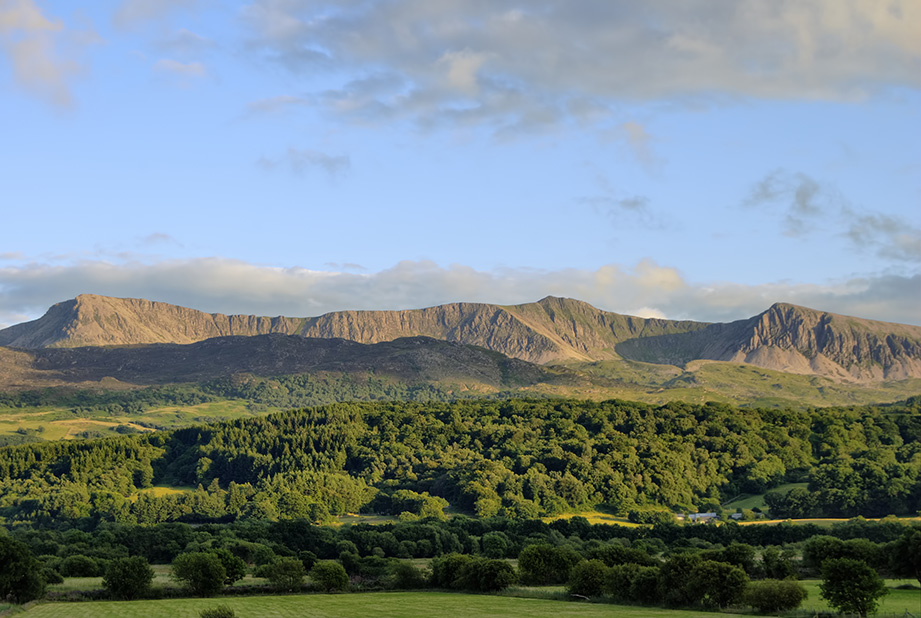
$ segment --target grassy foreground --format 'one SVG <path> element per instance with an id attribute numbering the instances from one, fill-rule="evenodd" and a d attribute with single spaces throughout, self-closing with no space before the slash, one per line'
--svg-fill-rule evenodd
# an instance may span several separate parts
<path id="1" fill-rule="evenodd" d="M 895 615 L 904 616 L 906 611 L 916 616 L 921 615 L 921 589 L 917 588 L 918 581 L 914 580 L 886 580 L 886 585 L 890 593 L 880 599 L 878 615 Z M 808 598 L 803 602 L 801 609 L 811 611 L 831 611 L 830 607 L 826 601 L 820 597 L 820 580 L 804 580 L 800 582 L 808 591 Z M 914 589 L 895 589 L 902 584 L 915 585 Z"/>
<path id="2" fill-rule="evenodd" d="M 333 595 L 299 595 L 114 602 L 48 603 L 36 605 L 18 616 L 29 618 L 197 618 L 201 610 L 222 605 L 230 606 L 239 618 L 416 618 L 470 616 L 504 618 L 608 618 L 616 613 L 619 618 L 712 618 L 712 613 L 692 611 L 677 611 L 654 608 L 619 606 L 522 598 L 431 592 L 395 592 Z M 722 618 L 732 618 L 738 614 L 717 614 Z"/>

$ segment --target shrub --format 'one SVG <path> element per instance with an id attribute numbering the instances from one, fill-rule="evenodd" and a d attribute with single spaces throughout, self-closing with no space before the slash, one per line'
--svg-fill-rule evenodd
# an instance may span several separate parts
<path id="1" fill-rule="evenodd" d="M 469 561 L 462 566 L 459 576 L 454 583 L 454 587 L 477 592 L 490 592 L 502 590 L 515 583 L 517 579 L 514 570 L 510 564 L 502 560 L 483 558 L 476 558 Z"/>
<path id="2" fill-rule="evenodd" d="M 196 596 L 212 596 L 223 588 L 227 575 L 219 556 L 212 553 L 185 553 L 176 557 L 172 564 L 172 575 L 174 579 L 181 583 Z"/>
<path id="3" fill-rule="evenodd" d="M 144 558 L 140 556 L 134 556 L 113 560 L 107 567 L 102 584 L 112 597 L 126 600 L 138 598 L 145 595 L 150 589 L 154 576 L 154 572 Z"/>
<path id="4" fill-rule="evenodd" d="M 607 575 L 608 568 L 601 560 L 593 559 L 583 561 L 579 563 L 572 569 L 567 587 L 567 591 L 571 594 L 589 597 L 602 595 Z"/>
<path id="5" fill-rule="evenodd" d="M 283 558 L 279 558 L 264 570 L 265 575 L 275 590 L 292 592 L 300 589 L 303 585 L 305 577 L 307 573 L 302 562 L 296 558 L 287 557 Z"/>
<path id="6" fill-rule="evenodd" d="M 339 563 L 332 561 L 319 561 L 314 565 L 309 574 L 311 580 L 318 586 L 326 592 L 341 591 L 347 590 L 349 582 L 348 576 L 344 568 Z"/>
<path id="7" fill-rule="evenodd" d="M 774 613 L 796 609 L 807 596 L 806 590 L 799 582 L 792 580 L 783 580 L 768 579 L 758 582 L 750 582 L 746 588 L 742 598 L 743 603 L 751 607 L 760 613 Z"/>
<path id="8" fill-rule="evenodd" d="M 393 566 L 391 571 L 392 579 L 392 587 L 399 589 L 410 589 L 408 590 L 423 588 L 426 583 L 424 572 L 408 562 L 399 561 Z"/>
<path id="9" fill-rule="evenodd" d="M 64 577 L 95 577 L 100 575 L 100 569 L 98 563 L 92 558 L 82 555 L 72 555 L 62 560 L 57 571 Z"/>
<path id="10" fill-rule="evenodd" d="M 235 613 L 233 609 L 226 605 L 221 605 L 214 608 L 203 609 L 200 613 L 200 618 L 235 618 Z"/>

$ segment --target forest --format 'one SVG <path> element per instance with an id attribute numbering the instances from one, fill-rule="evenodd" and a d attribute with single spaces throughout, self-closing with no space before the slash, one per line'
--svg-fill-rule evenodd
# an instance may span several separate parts
<path id="1" fill-rule="evenodd" d="M 921 418 L 918 397 L 897 405 L 803 410 L 745 409 L 722 404 L 648 404 L 624 401 L 540 400 L 466 400 L 451 402 L 361 402 L 336 404 L 166 432 L 79 441 L 42 442 L 0 448 L 0 517 L 7 526 L 22 523 L 51 526 L 69 521 L 139 523 L 306 519 L 322 524 L 341 514 L 362 512 L 397 515 L 404 519 L 445 516 L 445 509 L 474 516 L 524 520 L 599 507 L 640 520 L 650 513 L 690 513 L 716 507 L 739 493 L 765 493 L 772 515 L 783 517 L 874 517 L 915 514 L 921 509 Z M 808 489 L 771 493 L 772 489 L 791 482 L 808 483 Z M 179 491 L 149 491 L 153 486 L 169 486 Z"/>

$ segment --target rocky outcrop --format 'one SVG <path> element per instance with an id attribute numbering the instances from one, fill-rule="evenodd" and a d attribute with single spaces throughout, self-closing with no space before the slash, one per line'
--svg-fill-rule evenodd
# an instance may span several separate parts
<path id="1" fill-rule="evenodd" d="M 749 319 L 725 324 L 713 324 L 697 332 L 687 334 L 631 340 L 618 345 L 616 350 L 624 357 L 648 362 L 682 364 L 699 359 L 737 362 L 789 373 L 824 376 L 840 381 L 873 382 L 921 377 L 921 327 L 867 320 L 818 311 L 785 303 L 778 303 L 762 313 Z"/>

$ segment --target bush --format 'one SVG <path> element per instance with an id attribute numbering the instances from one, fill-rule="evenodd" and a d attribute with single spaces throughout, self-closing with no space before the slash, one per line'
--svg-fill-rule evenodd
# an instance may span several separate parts
<path id="1" fill-rule="evenodd" d="M 183 584 L 194 596 L 212 596 L 223 588 L 227 575 L 219 556 L 212 553 L 185 553 L 176 557 L 172 564 L 172 575 L 175 580 Z"/>
<path id="2" fill-rule="evenodd" d="M 270 582 L 273 588 L 280 591 L 292 592 L 300 589 L 303 585 L 305 577 L 307 573 L 302 562 L 298 558 L 287 557 L 283 558 L 279 558 L 264 569 L 264 575 Z"/>
<path id="3" fill-rule="evenodd" d="M 569 578 L 572 567 L 581 561 L 582 557 L 569 546 L 557 547 L 547 544 L 526 546 L 519 555 L 518 562 L 519 573 L 522 583 L 537 585 L 545 585 L 555 583 L 565 583 Z"/>
<path id="4" fill-rule="evenodd" d="M 62 560 L 58 568 L 59 573 L 65 577 L 95 577 L 100 575 L 100 569 L 98 563 L 92 558 L 82 555 L 72 555 Z"/>
<path id="5" fill-rule="evenodd" d="M 246 563 L 243 559 L 233 554 L 230 550 L 222 548 L 211 552 L 218 557 L 225 570 L 226 576 L 223 583 L 226 585 L 231 585 L 245 576 L 247 571 Z"/>
<path id="6" fill-rule="evenodd" d="M 214 608 L 203 609 L 200 613 L 200 618 L 235 618 L 235 613 L 233 609 L 226 605 L 221 605 Z"/>
<path id="7" fill-rule="evenodd" d="M 454 582 L 454 586 L 466 590 L 480 592 L 492 592 L 502 590 L 515 583 L 517 579 L 514 570 L 510 564 L 502 560 L 483 558 L 475 558 L 462 566 L 459 576 Z"/>
<path id="8" fill-rule="evenodd" d="M 659 598 L 658 589 L 658 567 L 648 566 L 643 566 L 636 564 L 624 564 L 611 567 L 607 573 L 604 587 L 604 591 L 618 601 L 626 603 L 633 603 L 652 604 L 657 602 Z"/>
<path id="9" fill-rule="evenodd" d="M 589 597 L 598 596 L 602 594 L 607 576 L 608 568 L 601 560 L 593 559 L 580 562 L 572 569 L 567 587 L 567 591 L 571 594 Z"/>
<path id="10" fill-rule="evenodd" d="M 746 588 L 742 598 L 743 603 L 751 607 L 760 613 L 774 613 L 796 609 L 807 596 L 807 591 L 799 582 L 792 580 L 783 580 L 768 579 L 757 582 L 750 582 Z"/>
<path id="11" fill-rule="evenodd" d="M 343 591 L 347 590 L 349 583 L 349 578 L 344 568 L 339 563 L 331 561 L 319 561 L 314 565 L 309 574 L 311 580 L 318 586 L 326 592 Z"/>
<path id="12" fill-rule="evenodd" d="M 149 591 L 154 577 L 154 572 L 144 558 L 139 555 L 126 558 L 116 559 L 109 564 L 105 573 L 102 584 L 112 597 L 127 600 L 142 597 Z"/>
<path id="13" fill-rule="evenodd" d="M 399 589 L 409 590 L 418 589 L 425 587 L 426 583 L 424 572 L 413 565 L 412 563 L 400 561 L 395 564 L 392 568 L 391 574 L 392 578 L 392 587 Z"/>

